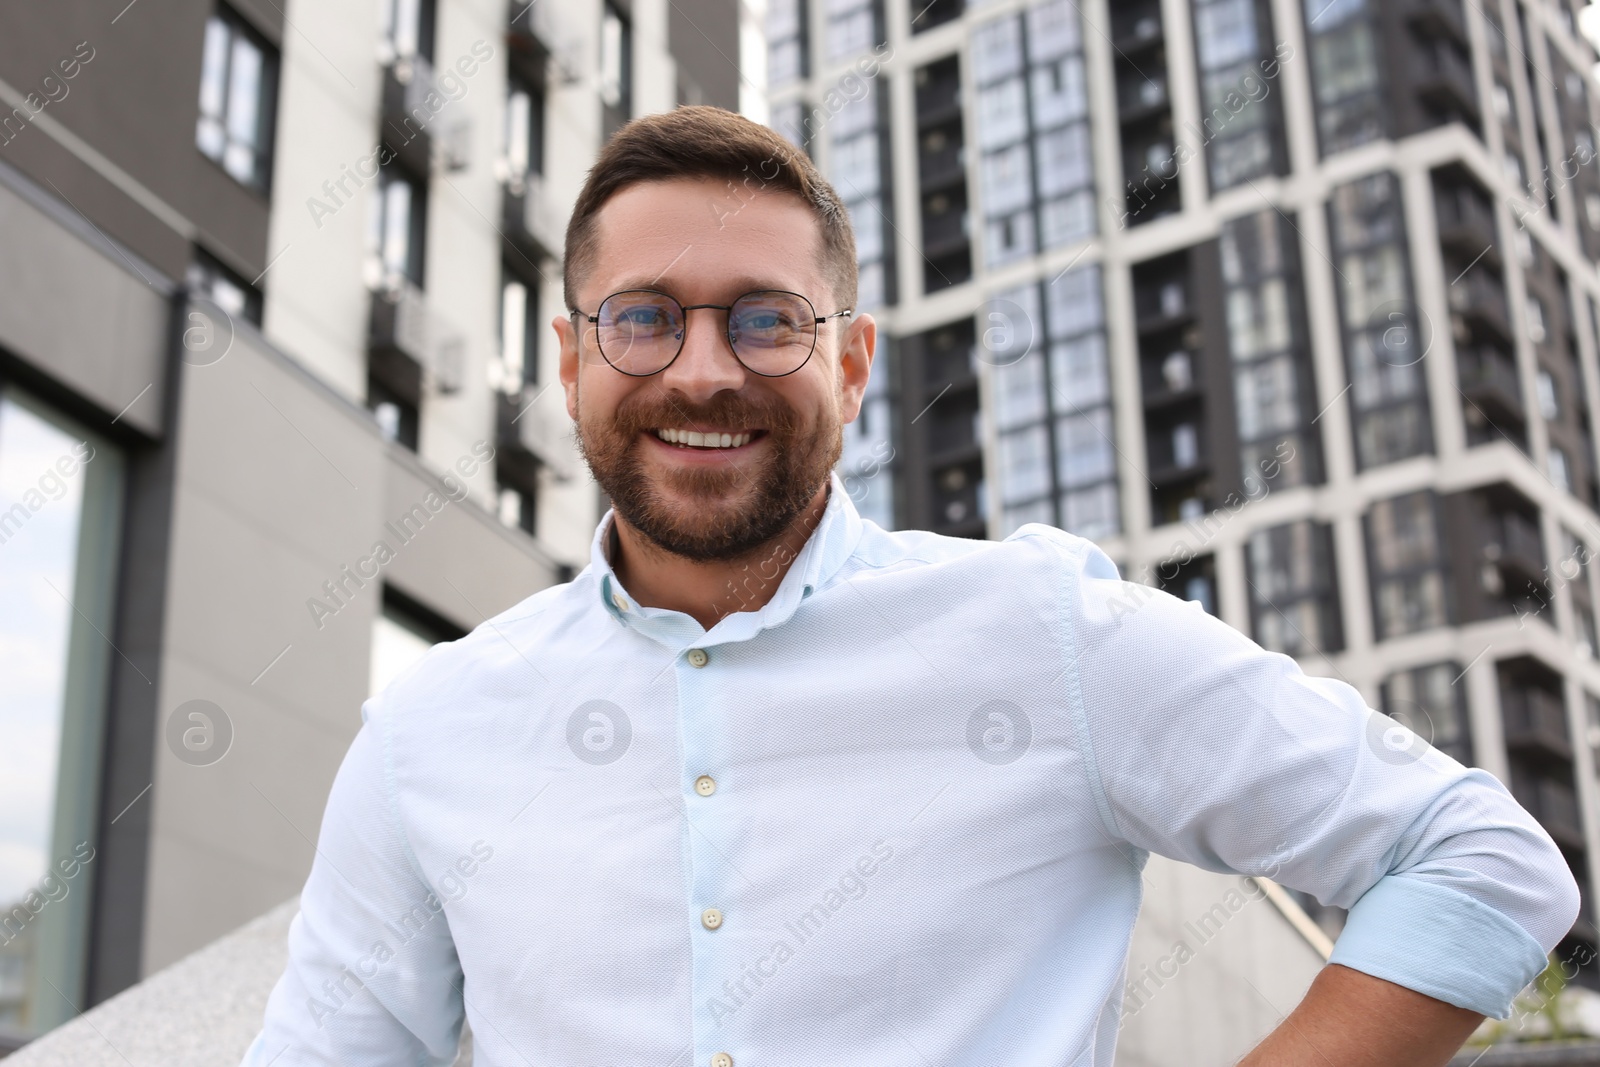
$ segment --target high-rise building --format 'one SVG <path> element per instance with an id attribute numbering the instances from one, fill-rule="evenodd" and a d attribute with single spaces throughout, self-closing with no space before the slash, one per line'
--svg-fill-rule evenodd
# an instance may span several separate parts
<path id="1" fill-rule="evenodd" d="M 0 17 L 0 737 L 0 1054 L 296 894 L 309 869 L 323 804 L 366 697 L 435 641 L 457 635 L 583 566 L 600 503 L 570 441 L 548 322 L 561 306 L 561 246 L 567 211 L 605 136 L 631 116 L 685 102 L 750 105 L 764 59 L 759 22 L 739 0 L 192 0 L 124 3 L 10 4 Z"/>
<path id="2" fill-rule="evenodd" d="M 1592 558 L 1600 547 L 1600 497 L 1592 413 L 1600 398 L 1596 327 L 1600 304 L 1600 160 L 1596 160 L 1597 62 L 1569 0 L 829 0 L 772 0 L 771 110 L 775 127 L 810 152 L 846 195 L 861 239 L 862 305 L 879 319 L 884 344 L 863 420 L 852 430 L 845 473 L 864 510 L 882 524 L 999 539 L 1028 521 L 1054 524 L 1098 541 L 1129 576 L 1191 600 L 1314 674 L 1344 679 L 1405 728 L 1376 717 L 1373 743 L 1394 759 L 1414 758 L 1420 739 L 1497 775 L 1558 842 L 1585 893 L 1582 916 L 1559 951 L 1583 966 L 1580 981 L 1596 986 L 1594 882 L 1600 855 L 1600 686 Z"/>

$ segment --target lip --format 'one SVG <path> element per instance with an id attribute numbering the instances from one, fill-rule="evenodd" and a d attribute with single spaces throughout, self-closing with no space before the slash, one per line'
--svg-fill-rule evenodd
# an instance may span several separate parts
<path id="1" fill-rule="evenodd" d="M 740 431 L 752 433 L 751 440 L 742 446 L 721 448 L 698 448 L 671 444 L 658 437 L 654 429 L 642 431 L 640 436 L 646 439 L 649 445 L 675 462 L 691 464 L 725 464 L 758 449 L 769 436 L 766 430 Z M 695 430 L 700 428 L 688 426 L 681 429 Z"/>

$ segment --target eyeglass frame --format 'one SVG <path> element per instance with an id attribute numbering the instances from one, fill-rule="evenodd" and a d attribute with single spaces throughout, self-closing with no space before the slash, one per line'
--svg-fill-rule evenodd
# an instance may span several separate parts
<path id="1" fill-rule="evenodd" d="M 612 293 L 600 301 L 595 314 L 590 315 L 575 307 L 569 308 L 569 314 L 581 317 L 590 323 L 598 326 L 599 310 L 612 298 L 627 293 L 650 293 L 671 300 L 683 313 L 683 334 L 677 352 L 658 369 L 642 374 L 623 370 L 610 360 L 600 343 L 597 330 L 596 347 L 609 367 L 631 377 L 648 377 L 665 372 L 681 355 L 687 340 L 688 311 L 700 309 L 722 310 L 729 313 L 729 324 L 722 332 L 736 361 L 747 371 L 758 376 L 769 378 L 785 377 L 796 373 L 806 365 L 814 353 L 820 329 L 813 332 L 811 348 L 806 357 L 792 370 L 778 374 L 767 374 L 750 367 L 741 356 L 731 335 L 731 309 L 741 300 L 749 296 L 766 293 L 773 293 L 795 297 L 803 302 L 810 311 L 815 325 L 819 327 L 834 318 L 853 316 L 853 307 L 824 316 L 816 316 L 814 304 L 805 296 L 796 292 L 776 289 L 757 289 L 741 294 L 729 305 L 710 304 L 683 305 L 671 294 L 648 288 L 631 288 Z"/>

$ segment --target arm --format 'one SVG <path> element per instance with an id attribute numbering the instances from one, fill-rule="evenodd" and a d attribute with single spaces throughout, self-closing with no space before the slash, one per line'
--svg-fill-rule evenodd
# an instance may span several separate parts
<path id="1" fill-rule="evenodd" d="M 263 1029 L 246 1054 L 243 1067 L 301 1067 L 307 1065 L 449 1064 L 455 1057 L 462 1016 L 461 972 L 441 902 L 418 869 L 398 817 L 387 756 L 380 696 L 362 707 L 365 721 L 339 769 L 327 803 L 313 865 L 290 928 L 288 965 L 268 1000 Z"/>
<path id="2" fill-rule="evenodd" d="M 1115 566 L 1097 548 L 1077 539 L 1057 542 L 1063 554 L 1062 631 L 1067 706 L 1077 726 L 1109 836 L 1214 871 L 1266 876 L 1351 912 L 1330 962 L 1410 990 L 1472 1013 L 1506 1017 L 1515 994 L 1544 969 L 1548 952 L 1570 928 L 1579 906 L 1576 884 L 1551 838 L 1490 773 L 1462 766 L 1427 745 L 1393 747 L 1395 722 L 1369 709 L 1355 689 L 1342 681 L 1306 676 L 1290 657 L 1267 652 L 1194 604 L 1117 580 Z M 1331 977 L 1306 1007 L 1310 1021 L 1336 1016 L 1341 978 Z"/>
<path id="3" fill-rule="evenodd" d="M 1477 1012 L 1455 1006 L 1398 985 L 1337 964 L 1330 964 L 1320 972 L 1298 1007 L 1237 1067 L 1387 1067 L 1398 1062 L 1417 1067 L 1443 1067 L 1485 1016 Z"/>

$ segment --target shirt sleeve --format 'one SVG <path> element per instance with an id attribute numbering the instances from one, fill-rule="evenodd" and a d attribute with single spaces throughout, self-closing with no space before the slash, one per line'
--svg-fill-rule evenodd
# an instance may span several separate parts
<path id="1" fill-rule="evenodd" d="M 288 934 L 288 966 L 269 997 L 263 1028 L 244 1056 L 243 1067 L 299 1067 L 303 1065 L 447 1065 L 455 1059 L 462 1018 L 461 971 L 441 901 L 421 874 L 398 818 L 383 715 L 377 697 L 363 706 L 364 723 L 338 771 L 326 806 L 313 865 Z"/>
<path id="2" fill-rule="evenodd" d="M 1458 763 L 1367 706 L 1357 690 L 1342 680 L 1307 676 L 1292 658 L 1265 650 L 1200 607 L 1151 588 L 1121 581 L 1111 560 L 1088 542 L 1066 544 L 1062 598 L 1065 694 L 1086 754 L 1102 820 L 1115 839 L 1214 871 L 1264 876 L 1350 912 L 1330 960 L 1497 1019 L 1508 1017 L 1512 998 L 1546 967 L 1547 954 L 1570 929 L 1580 908 L 1577 886 L 1556 844 L 1493 774 Z"/>

